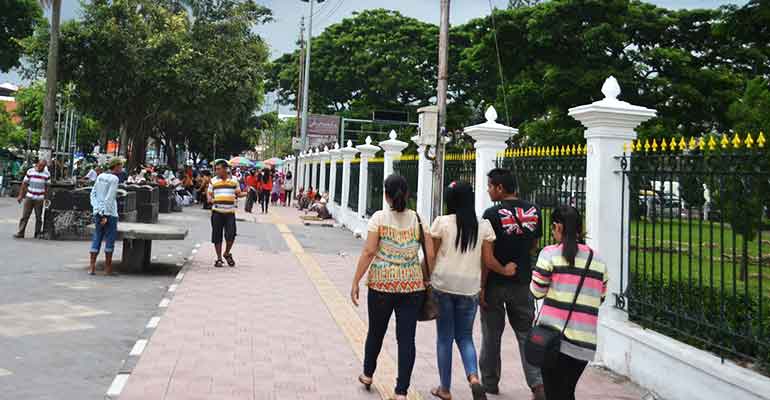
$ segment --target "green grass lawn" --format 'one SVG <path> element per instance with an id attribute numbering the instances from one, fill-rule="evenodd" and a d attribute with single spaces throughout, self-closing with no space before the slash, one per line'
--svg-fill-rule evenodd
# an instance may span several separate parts
<path id="1" fill-rule="evenodd" d="M 748 294 L 757 300 L 761 292 L 770 302 L 770 232 L 764 232 L 748 243 L 748 279 L 740 280 L 740 274 L 743 263 L 742 253 L 744 240 L 741 235 L 734 234 L 729 225 L 697 220 L 660 220 L 654 223 L 639 221 L 632 222 L 630 230 L 631 239 L 630 272 L 667 281 L 691 281 L 693 285 L 713 287 L 727 294 Z"/>

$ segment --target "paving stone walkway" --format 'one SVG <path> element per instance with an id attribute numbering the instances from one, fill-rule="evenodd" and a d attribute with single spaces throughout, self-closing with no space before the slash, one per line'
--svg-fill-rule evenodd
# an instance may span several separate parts
<path id="1" fill-rule="evenodd" d="M 269 215 L 239 214 L 239 224 L 257 224 L 259 229 L 272 230 L 285 241 L 273 249 L 249 241 L 249 237 L 239 237 L 233 254 L 239 265 L 235 268 L 213 269 L 214 253 L 210 245 L 203 245 L 185 274 L 183 280 L 119 398 L 123 400 L 192 399 L 378 399 L 391 397 L 395 376 L 395 342 L 393 321 L 381 356 L 373 390 L 366 393 L 357 382 L 366 332 L 365 290 L 361 291 L 364 303 L 357 309 L 348 301 L 348 291 L 360 241 L 351 240 L 351 234 L 340 228 L 303 226 L 294 209 L 274 208 Z M 435 324 L 419 323 L 417 339 L 417 360 L 409 399 L 429 399 L 429 389 L 438 382 L 435 360 Z M 581 399 L 640 399 L 639 389 L 592 367 L 580 382 L 577 395 Z M 529 395 L 519 365 L 514 336 L 507 330 L 503 354 L 504 376 L 500 395 L 490 399 L 527 399 Z M 465 385 L 460 360 L 456 354 L 453 374 L 455 400 L 471 399 Z"/>

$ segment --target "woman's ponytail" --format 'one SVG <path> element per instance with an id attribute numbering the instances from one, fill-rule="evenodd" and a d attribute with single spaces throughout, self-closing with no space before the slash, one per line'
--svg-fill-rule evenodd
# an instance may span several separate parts
<path id="1" fill-rule="evenodd" d="M 562 255 L 567 261 L 570 267 L 574 267 L 576 258 L 578 251 L 578 244 L 582 239 L 582 220 L 578 210 L 571 206 L 561 206 L 553 210 L 551 218 L 553 223 L 558 223 L 563 226 L 562 237 Z"/>
<path id="2" fill-rule="evenodd" d="M 406 209 L 408 196 L 409 195 L 407 182 L 405 178 L 399 175 L 392 174 L 386 179 L 384 183 L 385 194 L 390 201 L 391 207 L 394 211 L 401 212 Z"/>

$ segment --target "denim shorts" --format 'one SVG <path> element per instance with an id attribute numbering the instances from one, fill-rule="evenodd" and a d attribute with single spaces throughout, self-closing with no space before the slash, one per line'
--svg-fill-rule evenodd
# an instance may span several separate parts
<path id="1" fill-rule="evenodd" d="M 100 224 L 100 216 L 94 214 L 93 221 L 95 225 L 95 229 L 93 234 L 90 252 L 93 253 L 99 253 L 102 241 L 105 241 L 105 253 L 112 253 L 114 250 L 114 244 L 117 234 L 117 229 L 118 217 L 110 216 L 107 217 L 107 223 L 103 225 Z"/>

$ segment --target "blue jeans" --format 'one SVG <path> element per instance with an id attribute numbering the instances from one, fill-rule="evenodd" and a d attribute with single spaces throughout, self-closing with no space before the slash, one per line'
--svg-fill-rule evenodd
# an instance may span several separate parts
<path id="1" fill-rule="evenodd" d="M 114 250 L 114 244 L 117 234 L 117 229 L 118 217 L 110 216 L 107 217 L 107 223 L 103 225 L 100 224 L 100 216 L 94 214 L 93 219 L 95 225 L 95 229 L 93 234 L 90 252 L 93 253 L 99 253 L 102 241 L 105 241 L 105 253 L 112 253 Z"/>
<path id="2" fill-rule="evenodd" d="M 478 307 L 478 296 L 467 296 L 451 294 L 435 290 L 433 294 L 438 304 L 440 313 L 436 321 L 437 329 L 437 358 L 441 387 L 449 391 L 451 386 L 452 366 L 452 351 L 453 342 L 457 343 L 467 376 L 478 374 L 477 355 L 472 335 L 474 322 Z"/>

